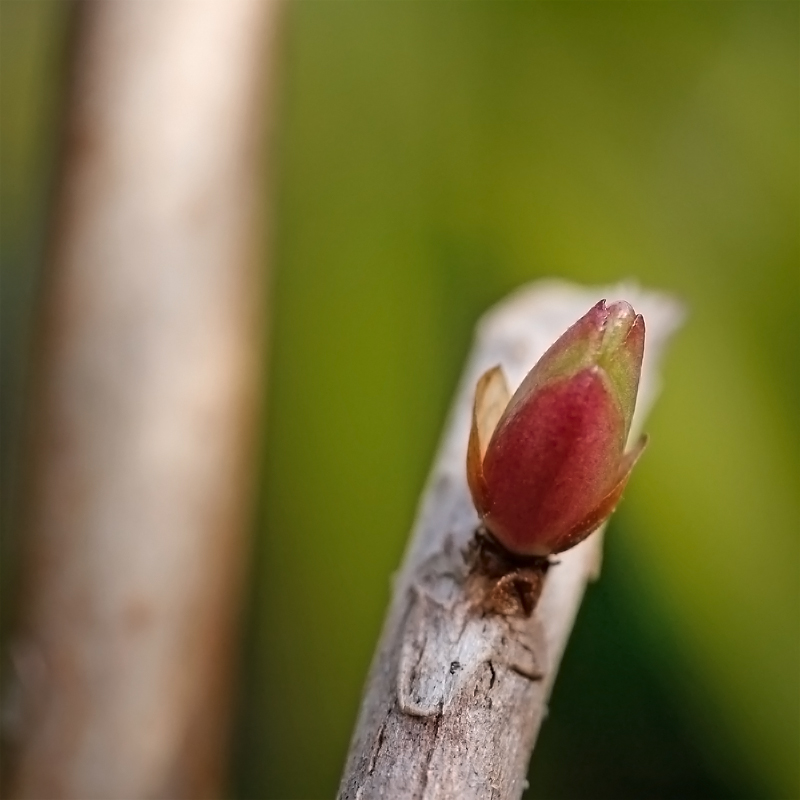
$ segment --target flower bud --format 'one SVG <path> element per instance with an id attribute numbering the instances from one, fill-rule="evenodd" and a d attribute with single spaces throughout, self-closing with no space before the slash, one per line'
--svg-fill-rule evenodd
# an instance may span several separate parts
<path id="1" fill-rule="evenodd" d="M 511 397 L 500 367 L 492 368 L 481 377 L 477 385 L 467 460 L 467 477 L 474 504 L 491 536 L 510 553 L 522 556 L 545 556 L 563 551 L 579 543 L 610 516 L 621 496 L 632 469 L 646 443 L 644 436 L 628 454 L 624 451 L 634 410 L 644 348 L 645 322 L 627 302 L 600 302 L 565 332 L 544 354 Z"/>

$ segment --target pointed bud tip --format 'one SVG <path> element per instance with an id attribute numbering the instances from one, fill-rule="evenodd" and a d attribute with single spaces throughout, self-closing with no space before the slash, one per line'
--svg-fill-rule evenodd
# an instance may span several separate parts
<path id="1" fill-rule="evenodd" d="M 609 302 L 603 298 L 591 308 L 587 313 L 573 328 L 583 329 L 583 335 L 588 335 L 592 329 L 605 340 L 610 340 L 622 341 L 630 328 L 636 325 L 642 318 L 635 311 L 631 304 L 624 300 Z"/>
<path id="2" fill-rule="evenodd" d="M 625 338 L 624 346 L 638 355 L 640 361 L 643 355 L 646 328 L 644 319 L 641 314 L 637 314 L 634 319 L 632 324 Z"/>
<path id="3" fill-rule="evenodd" d="M 606 308 L 609 314 L 613 316 L 635 316 L 635 312 L 631 304 L 624 300 L 619 300 L 606 305 Z"/>
<path id="4" fill-rule="evenodd" d="M 613 315 L 618 313 L 635 314 L 632 306 L 627 300 L 616 300 L 610 301 L 606 298 L 603 298 L 594 305 L 592 310 L 596 309 L 606 312 L 610 315 Z"/>

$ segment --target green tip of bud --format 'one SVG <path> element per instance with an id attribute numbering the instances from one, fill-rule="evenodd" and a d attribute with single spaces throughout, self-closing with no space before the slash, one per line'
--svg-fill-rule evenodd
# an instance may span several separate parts
<path id="1" fill-rule="evenodd" d="M 625 421 L 625 436 L 629 431 L 634 409 L 644 348 L 644 321 L 626 301 L 620 301 L 608 304 L 602 299 L 573 325 L 549 348 L 527 376 L 509 404 L 508 413 L 534 391 L 554 381 L 570 377 L 585 369 L 599 367 L 606 375 L 615 400 Z"/>
<path id="2" fill-rule="evenodd" d="M 627 302 L 621 301 L 606 307 L 607 315 L 600 348 L 596 358 L 597 365 L 604 370 L 611 384 L 614 395 L 625 420 L 625 436 L 629 432 L 635 405 L 644 350 L 645 328 L 643 316 L 637 314 Z"/>

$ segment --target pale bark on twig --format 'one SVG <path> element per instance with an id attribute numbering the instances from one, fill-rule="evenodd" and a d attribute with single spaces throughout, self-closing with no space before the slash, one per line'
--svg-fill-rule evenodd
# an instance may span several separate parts
<path id="1" fill-rule="evenodd" d="M 548 571 L 542 595 L 531 617 L 487 614 L 472 602 L 464 555 L 478 522 L 466 485 L 465 458 L 475 382 L 483 371 L 499 362 L 515 387 L 545 349 L 598 299 L 626 299 L 646 318 L 647 340 L 639 397 L 631 435 L 637 436 L 658 389 L 658 365 L 665 346 L 681 318 L 680 306 L 671 298 L 630 286 L 582 288 L 546 281 L 523 290 L 491 311 L 482 321 L 418 515 L 405 560 L 395 580 L 393 597 L 369 677 L 338 797 L 352 800 L 387 798 L 394 800 L 475 800 L 520 798 L 525 788 L 528 763 L 556 675 L 586 584 L 598 574 L 601 552 L 601 531 L 558 557 L 558 564 Z"/>
<path id="2" fill-rule="evenodd" d="M 277 6 L 268 0 L 120 0 L 80 3 L 75 75 L 67 122 L 65 158 L 46 282 L 25 544 L 28 549 L 18 634 L 9 647 L 17 685 L 4 712 L 18 734 L 11 794 L 21 798 L 204 798 L 220 794 L 232 658 L 240 601 L 262 365 L 264 272 L 259 263 L 265 77 L 271 64 Z"/>

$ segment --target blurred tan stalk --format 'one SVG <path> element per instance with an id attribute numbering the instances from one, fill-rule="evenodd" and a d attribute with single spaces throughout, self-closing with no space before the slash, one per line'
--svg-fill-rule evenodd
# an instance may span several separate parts
<path id="1" fill-rule="evenodd" d="M 254 463 L 262 351 L 264 275 L 258 254 L 264 81 L 273 60 L 276 4 L 262 0 L 123 0 L 81 3 L 62 174 L 45 285 L 25 535 L 27 554 L 18 635 L 11 647 L 21 709 L 11 788 L 14 797 L 126 800 L 211 797 L 221 793 L 232 671 Z"/>

